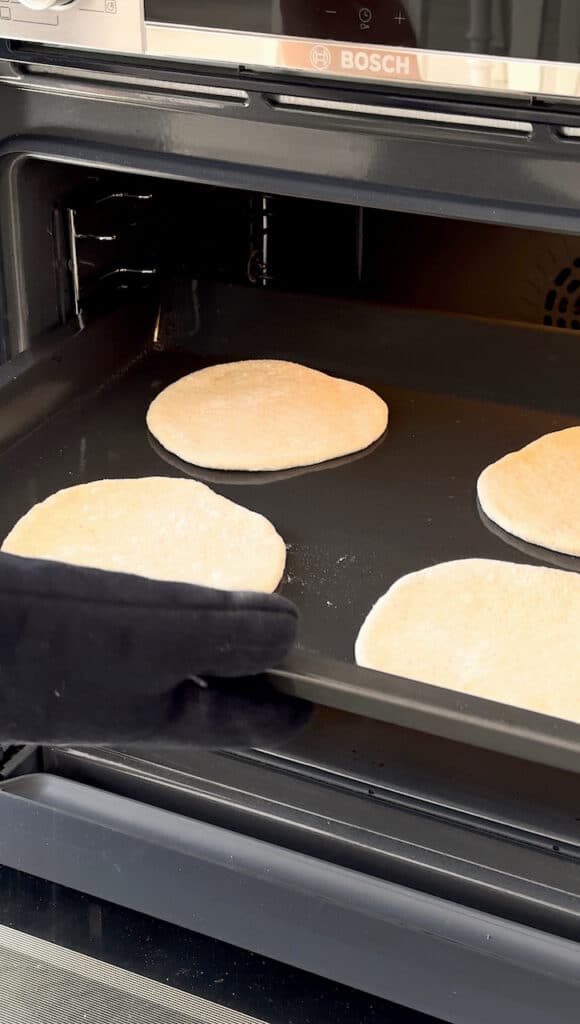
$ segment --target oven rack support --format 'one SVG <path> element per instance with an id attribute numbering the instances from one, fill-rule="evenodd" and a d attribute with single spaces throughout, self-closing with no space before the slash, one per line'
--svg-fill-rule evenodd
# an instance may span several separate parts
<path id="1" fill-rule="evenodd" d="M 111 287 L 127 291 L 135 282 L 143 287 L 158 276 L 158 268 L 150 265 L 125 265 L 119 262 L 121 255 L 119 251 L 126 242 L 131 225 L 123 222 L 127 218 L 119 217 L 119 210 L 126 209 L 135 204 L 151 204 L 154 195 L 125 191 L 118 191 L 95 196 L 89 204 L 86 200 L 68 205 L 64 213 L 64 220 L 69 252 L 68 267 L 71 285 L 70 290 L 73 300 L 73 316 L 81 329 L 85 324 L 85 305 L 103 290 Z M 83 248 L 87 245 L 110 250 L 99 269 L 83 281 L 82 267 L 84 263 L 95 267 L 95 261 L 83 258 Z M 107 219 L 112 226 L 98 229 L 79 227 L 100 207 L 105 207 L 109 213 Z"/>

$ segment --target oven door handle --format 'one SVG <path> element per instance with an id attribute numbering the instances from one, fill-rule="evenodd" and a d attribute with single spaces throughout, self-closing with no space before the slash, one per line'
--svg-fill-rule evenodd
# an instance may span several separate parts
<path id="1" fill-rule="evenodd" d="M 74 743 L 96 744 L 145 740 L 235 749 L 283 741 L 303 726 L 309 715 L 309 706 L 300 700 L 276 693 L 260 674 L 284 660 L 296 637 L 297 613 L 293 605 L 275 594 L 227 592 L 0 553 L 0 740 L 7 742 Z"/>

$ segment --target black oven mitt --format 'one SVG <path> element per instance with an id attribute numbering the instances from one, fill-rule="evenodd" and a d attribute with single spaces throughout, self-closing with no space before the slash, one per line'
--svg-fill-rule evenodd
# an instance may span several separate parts
<path id="1" fill-rule="evenodd" d="M 258 675 L 281 662 L 295 640 L 298 614 L 292 604 L 277 596 L 258 593 L 235 593 L 108 572 L 0 553 L 0 742 L 78 743 L 88 745 L 155 741 L 167 745 L 178 744 L 230 749 L 282 743 L 303 726 L 309 716 L 309 704 L 277 693 Z"/>

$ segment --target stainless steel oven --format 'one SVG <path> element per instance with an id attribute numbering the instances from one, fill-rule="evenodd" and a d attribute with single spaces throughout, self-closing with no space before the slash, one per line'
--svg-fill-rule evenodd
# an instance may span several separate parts
<path id="1" fill-rule="evenodd" d="M 394 417 L 388 447 L 323 471 L 250 480 L 244 474 L 205 473 L 213 488 L 271 517 L 292 545 L 282 590 L 302 612 L 299 644 L 288 662 L 270 674 L 275 687 L 310 701 L 316 710 L 306 731 L 284 749 L 212 753 L 143 745 L 129 749 L 6 747 L 0 787 L 0 865 L 197 935 L 411 1010 L 453 1022 L 576 1020 L 580 982 L 580 731 L 577 725 L 356 668 L 352 652 L 356 630 L 373 601 L 398 576 L 441 560 L 472 555 L 543 563 L 546 553 L 511 546 L 483 523 L 472 499 L 472 481 L 488 461 L 547 430 L 580 422 L 580 107 L 580 14 L 565 0 L 339 3 L 125 0 L 0 2 L 0 222 L 1 226 L 0 525 L 3 536 L 22 512 L 60 487 L 112 475 L 186 474 L 189 470 L 151 445 L 141 425 L 150 396 L 184 372 L 220 359 L 279 355 L 369 383 L 388 398 Z M 61 970 L 42 943 L 25 941 L 0 934 L 3 949 Z M 149 989 L 149 997 L 173 1013 L 217 1013 Z M 74 972 L 101 984 L 97 968 L 76 960 Z"/>

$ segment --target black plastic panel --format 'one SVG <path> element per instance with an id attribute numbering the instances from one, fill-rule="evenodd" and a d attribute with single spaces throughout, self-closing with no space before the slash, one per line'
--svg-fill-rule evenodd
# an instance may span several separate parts
<path id="1" fill-rule="evenodd" d="M 145 16 L 147 21 L 266 34 L 359 42 L 365 44 L 378 44 L 410 47 L 425 45 L 421 40 L 422 17 L 412 18 L 404 4 L 396 0 L 382 0 L 378 3 L 373 0 L 366 4 L 361 0 L 329 0 L 323 3 L 306 0 L 252 0 L 242 3 L 237 0 L 145 0 Z M 455 0 L 455 9 L 446 21 L 455 38 L 461 39 L 463 30 L 467 29 L 465 0 Z"/>

